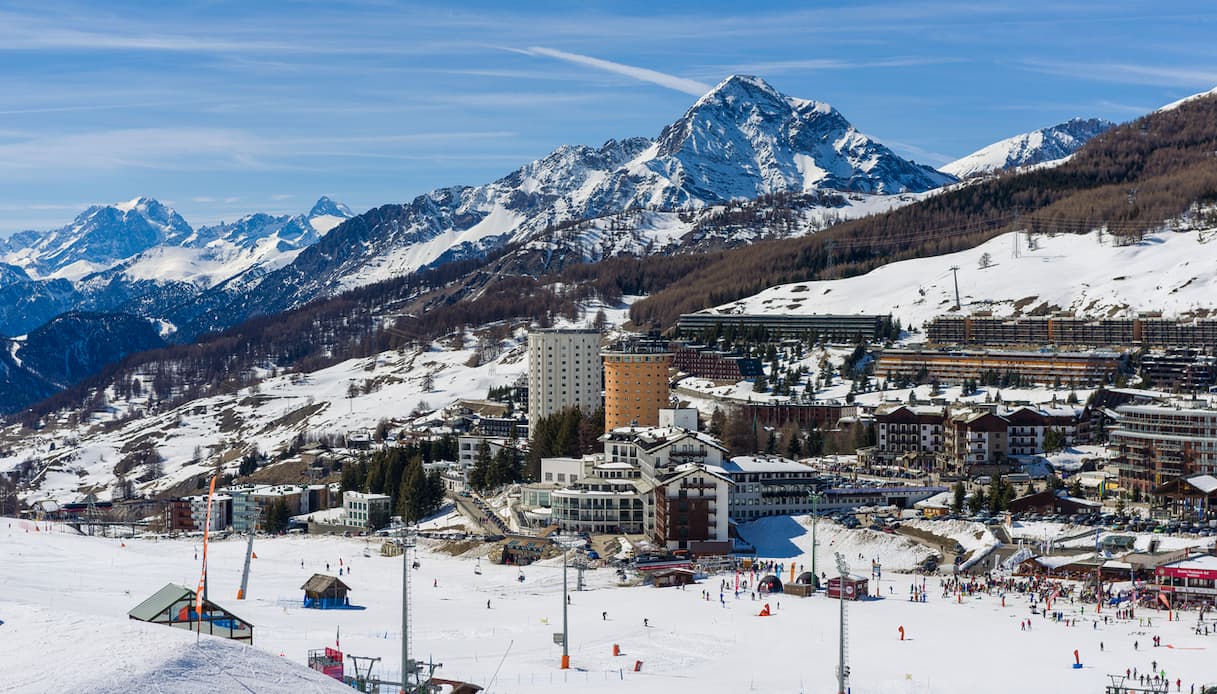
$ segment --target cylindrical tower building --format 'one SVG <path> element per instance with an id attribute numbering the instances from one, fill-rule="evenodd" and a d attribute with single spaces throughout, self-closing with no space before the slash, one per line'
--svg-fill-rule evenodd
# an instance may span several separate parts
<path id="1" fill-rule="evenodd" d="M 602 351 L 605 383 L 605 432 L 621 427 L 633 425 L 646 426 L 658 426 L 659 410 L 669 407 L 669 367 L 672 354 L 666 342 L 660 339 L 636 339 L 624 340 Z"/>

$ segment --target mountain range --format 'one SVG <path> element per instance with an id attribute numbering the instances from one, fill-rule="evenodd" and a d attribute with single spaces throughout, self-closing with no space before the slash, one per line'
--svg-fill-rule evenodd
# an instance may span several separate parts
<path id="1" fill-rule="evenodd" d="M 15 233 L 0 249 L 0 335 L 25 335 L 68 311 L 88 315 L 128 314 L 153 322 L 162 339 L 187 343 L 206 333 L 221 331 L 252 317 L 273 314 L 358 287 L 457 260 L 474 259 L 511 247 L 524 257 L 512 270 L 530 275 L 550 268 L 557 257 L 577 261 L 747 244 L 761 238 L 807 235 L 841 220 L 907 205 L 958 178 L 903 158 L 859 131 L 838 111 L 825 103 L 785 96 L 758 77 L 732 76 L 715 86 L 654 138 L 611 139 L 599 147 L 567 144 L 489 184 L 436 189 L 404 204 L 388 204 L 358 215 L 324 197 L 305 215 L 252 214 L 230 223 L 194 228 L 166 205 L 149 198 L 90 208 L 60 230 Z M 1018 148 L 1008 147 L 1007 167 L 1050 156 L 1085 140 L 1089 131 L 1078 125 L 1070 135 L 1027 137 Z M 13 411 L 31 398 L 1 402 L 0 410 Z M 751 205 L 741 223 L 739 211 Z"/>

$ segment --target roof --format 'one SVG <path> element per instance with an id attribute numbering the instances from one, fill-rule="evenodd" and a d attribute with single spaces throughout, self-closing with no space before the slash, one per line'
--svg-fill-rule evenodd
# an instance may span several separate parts
<path id="1" fill-rule="evenodd" d="M 158 615 L 174 604 L 184 599 L 194 601 L 196 597 L 195 591 L 179 584 L 169 583 L 129 611 L 128 617 L 146 622 L 151 621 Z M 237 615 L 208 599 L 203 602 L 208 606 L 219 610 L 230 616 L 248 624 L 250 623 Z"/>
<path id="2" fill-rule="evenodd" d="M 696 463 L 686 463 L 674 468 L 673 474 L 662 479 L 659 485 L 666 485 L 670 483 L 697 473 L 701 472 L 724 481 L 729 485 L 734 485 L 734 482 L 719 468 L 711 466 L 707 466 Z"/>
<path id="3" fill-rule="evenodd" d="M 1205 554 L 1197 556 L 1166 564 L 1163 568 L 1184 569 L 1197 569 L 1202 570 L 1217 571 L 1217 556 Z"/>
<path id="4" fill-rule="evenodd" d="M 301 589 L 307 592 L 325 593 L 336 586 L 343 590 L 350 591 L 350 587 L 336 577 L 322 574 L 314 574 L 305 584 L 301 586 Z"/>
<path id="5" fill-rule="evenodd" d="M 751 472 L 797 472 L 816 473 L 815 469 L 802 463 L 781 457 L 767 456 L 737 456 L 722 462 L 721 469 L 728 473 Z"/>
<path id="6" fill-rule="evenodd" d="M 193 590 L 177 584 L 169 583 L 129 611 L 129 617 L 142 621 L 151 621 L 159 614 L 175 603 L 185 598 L 193 599 L 195 594 Z"/>

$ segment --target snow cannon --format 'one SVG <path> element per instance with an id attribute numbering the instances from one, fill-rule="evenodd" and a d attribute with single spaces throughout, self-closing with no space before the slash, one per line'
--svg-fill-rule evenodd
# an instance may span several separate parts
<path id="1" fill-rule="evenodd" d="M 1073 653 L 1075 657 L 1075 662 L 1072 666 L 1073 669 L 1082 669 L 1082 665 L 1080 661 L 1079 651 L 1075 649 Z"/>

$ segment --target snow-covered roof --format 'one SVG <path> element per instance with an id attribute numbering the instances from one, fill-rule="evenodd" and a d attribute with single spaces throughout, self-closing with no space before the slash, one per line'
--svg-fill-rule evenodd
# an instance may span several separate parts
<path id="1" fill-rule="evenodd" d="M 726 473 L 749 472 L 814 472 L 813 468 L 796 461 L 780 457 L 764 456 L 737 456 L 728 460 L 724 460 L 721 467 Z"/>
<path id="2" fill-rule="evenodd" d="M 1185 482 L 1205 494 L 1210 494 L 1217 490 L 1217 477 L 1210 475 L 1200 475 L 1191 477 L 1185 479 Z"/>

